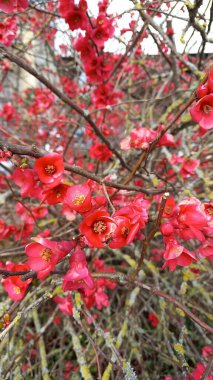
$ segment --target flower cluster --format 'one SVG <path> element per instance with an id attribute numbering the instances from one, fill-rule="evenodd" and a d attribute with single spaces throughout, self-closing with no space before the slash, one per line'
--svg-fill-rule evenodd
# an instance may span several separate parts
<path id="1" fill-rule="evenodd" d="M 3 12 L 7 13 L 11 13 L 19 11 L 24 11 L 28 6 L 28 0 L 0 0 L 0 8 Z"/>
<path id="2" fill-rule="evenodd" d="M 125 150 L 134 149 L 141 149 L 145 150 L 149 148 L 149 144 L 153 141 L 164 128 L 164 126 L 160 125 L 156 131 L 147 128 L 141 127 L 135 128 L 130 132 L 130 136 L 125 138 L 121 142 L 121 149 Z M 165 133 L 160 139 L 157 144 L 157 146 L 168 146 L 175 147 L 175 143 L 174 138 L 171 134 L 167 133 Z"/>
<path id="3" fill-rule="evenodd" d="M 193 198 L 186 198 L 176 206 L 174 198 L 169 198 L 166 203 L 163 216 L 166 220 L 161 226 L 161 231 L 164 237 L 164 241 L 166 246 L 164 256 L 165 263 L 163 267 L 164 269 L 167 265 L 172 272 L 178 265 L 183 266 L 187 266 L 192 262 L 197 262 L 195 251 L 201 258 L 205 257 L 209 259 L 213 259 L 212 250 L 212 243 L 213 221 L 213 207 L 212 203 L 206 203 L 202 204 L 197 198 L 191 197 Z M 181 242 L 190 242 L 193 240 L 197 240 L 200 244 L 198 248 L 192 251 L 184 247 Z"/>

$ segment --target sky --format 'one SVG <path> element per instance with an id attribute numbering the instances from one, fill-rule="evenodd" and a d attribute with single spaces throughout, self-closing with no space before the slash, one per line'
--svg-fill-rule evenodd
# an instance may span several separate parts
<path id="1" fill-rule="evenodd" d="M 171 1 L 171 8 L 167 8 L 166 3 L 161 8 L 165 13 L 169 13 L 173 7 L 172 14 L 178 18 L 172 18 L 172 25 L 175 32 L 174 36 L 177 50 L 179 53 L 183 53 L 185 49 L 189 53 L 197 53 L 202 40 L 199 32 L 195 31 L 192 37 L 193 27 L 187 28 L 187 22 L 179 18 L 188 19 L 188 12 L 182 0 L 178 1 Z M 119 15 L 133 8 L 133 3 L 129 0 L 111 0 L 108 10 L 108 14 Z M 127 12 L 123 14 L 120 20 L 118 20 L 118 26 L 120 27 L 115 30 L 115 35 L 126 43 L 131 37 L 132 33 L 128 32 L 121 36 L 120 37 L 119 29 L 127 28 L 131 19 L 130 13 Z M 63 32 L 58 32 L 56 39 L 56 49 L 61 44 L 69 44 L 69 37 L 66 32 L 69 28 L 63 20 L 57 25 Z M 110 39 L 105 45 L 105 51 L 116 52 L 116 53 L 125 51 L 125 45 L 115 39 Z M 146 54 L 157 54 L 158 50 L 151 36 L 143 40 L 142 45 L 143 52 Z M 199 9 L 200 14 L 205 15 L 205 18 L 208 20 L 210 16 L 210 12 L 211 0 L 203 0 L 203 4 Z M 98 4 L 99 0 L 87 0 L 89 10 L 91 15 L 97 16 L 98 12 Z M 166 16 L 162 14 L 162 17 L 155 17 L 154 19 L 156 23 L 163 26 Z M 207 43 L 205 49 L 205 53 L 213 53 L 213 43 Z M 213 42 L 213 25 L 210 33 L 210 37 Z M 134 10 L 134 17 L 138 18 L 138 12 Z M 77 35 L 78 32 L 74 31 L 72 35 Z M 138 26 L 140 29 L 141 22 L 140 20 Z M 78 4 L 78 0 L 74 1 Z"/>

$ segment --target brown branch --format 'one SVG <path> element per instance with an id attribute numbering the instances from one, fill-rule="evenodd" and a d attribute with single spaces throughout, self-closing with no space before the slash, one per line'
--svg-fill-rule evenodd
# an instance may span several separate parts
<path id="1" fill-rule="evenodd" d="M 24 281 L 30 278 L 32 278 L 36 276 L 36 272 L 31 270 L 29 271 L 30 270 L 24 271 L 12 271 L 1 269 L 0 270 L 0 275 L 3 275 L 5 278 L 9 277 L 13 276 L 11 277 L 18 276 L 22 276 L 22 280 Z"/>
<path id="2" fill-rule="evenodd" d="M 147 189 L 142 187 L 136 186 L 129 186 L 121 184 L 106 180 L 104 180 L 98 176 L 78 166 L 74 165 L 65 164 L 65 169 L 71 172 L 84 177 L 92 180 L 102 185 L 105 184 L 105 186 L 112 187 L 120 190 L 124 190 L 140 192 L 148 195 L 159 194 L 165 192 L 165 188 L 157 189 Z M 38 148 L 34 145 L 30 146 L 20 145 L 11 144 L 0 140 L 0 149 L 5 150 L 10 150 L 13 154 L 30 156 L 36 158 L 43 157 L 50 152 Z"/>

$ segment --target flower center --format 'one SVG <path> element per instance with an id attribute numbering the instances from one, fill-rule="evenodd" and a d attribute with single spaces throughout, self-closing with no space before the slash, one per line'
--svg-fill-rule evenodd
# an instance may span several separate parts
<path id="1" fill-rule="evenodd" d="M 98 221 L 96 221 L 93 225 L 93 231 L 98 234 L 100 234 L 104 232 L 107 228 L 107 226 L 105 222 L 100 220 Z"/>
<path id="2" fill-rule="evenodd" d="M 211 106 L 207 104 L 208 105 L 204 105 L 203 110 L 204 113 L 207 114 L 212 111 L 212 107 Z"/>
<path id="3" fill-rule="evenodd" d="M 41 257 L 44 261 L 49 262 L 51 261 L 52 254 L 52 250 L 48 248 L 46 248 L 42 250 L 40 254 Z"/>
<path id="4" fill-rule="evenodd" d="M 76 24 L 80 22 L 81 21 L 81 17 L 80 16 L 76 16 L 74 19 L 74 23 Z"/>
<path id="5" fill-rule="evenodd" d="M 84 201 L 86 197 L 84 197 L 86 196 L 82 194 L 80 195 L 75 197 L 72 202 L 74 205 L 81 205 Z"/>
<path id="6" fill-rule="evenodd" d="M 121 234 L 124 238 L 128 238 L 127 237 L 129 234 L 129 228 L 125 226 L 121 228 Z"/>
<path id="7" fill-rule="evenodd" d="M 96 34 L 96 38 L 99 39 L 102 37 L 102 34 L 99 30 Z"/>
<path id="8" fill-rule="evenodd" d="M 50 176 L 56 172 L 56 167 L 53 165 L 46 165 L 44 169 L 48 176 L 49 175 Z"/>
<path id="9" fill-rule="evenodd" d="M 15 288 L 14 286 L 14 291 L 16 294 L 20 294 L 21 292 L 20 288 L 16 286 Z"/>

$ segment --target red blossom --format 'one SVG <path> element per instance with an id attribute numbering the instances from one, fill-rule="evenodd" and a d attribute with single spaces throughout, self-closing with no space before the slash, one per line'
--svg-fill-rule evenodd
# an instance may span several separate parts
<path id="1" fill-rule="evenodd" d="M 199 123 L 200 127 L 201 127 L 206 130 L 213 128 L 213 94 L 210 94 L 203 97 L 190 109 L 190 113 L 193 120 Z"/>
<path id="2" fill-rule="evenodd" d="M 59 184 L 62 178 L 64 171 L 64 164 L 62 156 L 56 153 L 51 153 L 47 155 L 36 160 L 34 167 L 35 170 L 39 177 L 40 181 L 46 184 L 51 187 L 53 187 Z"/>
<path id="3" fill-rule="evenodd" d="M 67 192 L 70 186 L 66 185 L 67 184 L 60 183 L 60 184 L 52 188 L 50 188 L 44 189 L 42 193 L 45 196 L 42 198 L 42 202 L 45 202 L 51 205 L 64 202 L 65 198 L 66 198 Z"/>
<path id="4" fill-rule="evenodd" d="M 130 132 L 130 136 L 122 140 L 120 146 L 121 144 L 121 149 L 126 150 L 128 150 L 132 148 L 137 149 L 141 149 L 145 150 L 148 149 L 150 144 L 158 135 L 164 128 L 164 126 L 160 125 L 156 131 L 147 128 L 141 127 L 135 128 Z M 175 143 L 174 138 L 171 134 L 165 133 L 158 142 L 157 146 L 175 146 Z"/>
<path id="5" fill-rule="evenodd" d="M 149 313 L 148 315 L 148 319 L 150 323 L 153 327 L 157 327 L 159 323 L 159 319 L 156 314 L 152 313 Z"/>
<path id="6" fill-rule="evenodd" d="M 54 269 L 56 264 L 64 257 L 75 247 L 76 243 L 72 241 L 61 241 L 59 242 L 51 241 L 45 238 L 39 237 L 33 239 L 35 242 L 29 244 L 25 247 L 25 251 L 28 256 L 28 260 L 27 264 L 29 265 L 30 269 L 37 271 L 37 278 L 42 279 L 46 277 Z"/>
<path id="7" fill-rule="evenodd" d="M 191 252 L 178 243 L 175 239 L 171 238 L 173 239 L 168 239 L 166 242 L 166 249 L 163 257 L 166 262 L 165 263 L 162 268 L 163 270 L 167 265 L 169 268 L 169 270 L 174 271 L 177 265 L 182 266 L 184 267 L 189 265 L 193 262 L 196 262 L 196 256 Z"/>
<path id="8" fill-rule="evenodd" d="M 98 160 L 98 161 L 105 162 L 109 160 L 112 156 L 112 153 L 106 145 L 98 142 L 94 142 L 92 146 L 91 147 L 89 152 L 91 157 Z"/>
<path id="9" fill-rule="evenodd" d="M 2 284 L 4 288 L 7 292 L 10 298 L 14 301 L 19 301 L 25 296 L 27 288 L 32 281 L 32 278 L 28 279 L 29 280 L 23 281 L 21 279 L 22 275 L 17 275 L 19 276 L 11 276 L 5 279 L 2 279 Z M 26 271 L 30 270 L 30 267 L 26 264 L 16 264 L 11 262 L 7 262 L 5 267 L 3 268 L 5 269 L 13 272 Z"/>
<path id="10" fill-rule="evenodd" d="M 97 210 L 93 212 L 92 212 L 87 216 L 85 217 L 79 226 L 79 228 L 80 232 L 84 235 L 90 244 L 94 247 L 101 248 L 106 246 L 106 241 L 108 241 L 112 236 L 116 226 L 116 223 L 114 219 L 110 217 L 107 211 L 103 210 Z"/>
<path id="11" fill-rule="evenodd" d="M 21 11 L 25 10 L 28 6 L 28 0 L 0 0 L 0 9 L 5 12 L 8 13 L 12 13 L 17 11 Z"/>
<path id="12" fill-rule="evenodd" d="M 87 288 L 91 289 L 94 288 L 94 282 L 89 272 L 87 263 L 85 255 L 83 251 L 79 249 L 76 249 L 73 253 L 69 261 L 70 268 L 66 274 L 63 279 L 63 290 L 65 291 L 70 290 L 74 290 L 83 288 Z"/>
<path id="13" fill-rule="evenodd" d="M 68 24 L 70 29 L 73 30 L 80 28 L 80 29 L 85 30 L 88 28 L 89 23 L 86 12 L 87 8 L 87 2 L 84 0 L 80 0 L 78 6 L 76 5 L 74 0 L 60 0 L 59 8 L 59 12 L 65 19 Z"/>
<path id="14" fill-rule="evenodd" d="M 41 189 L 37 183 L 38 178 L 34 170 L 26 168 L 27 169 L 16 168 L 14 172 L 13 173 L 12 178 L 15 184 L 21 187 L 21 197 L 25 197 L 40 198 L 41 194 Z"/>
<path id="15" fill-rule="evenodd" d="M 70 186 L 66 193 L 65 202 L 70 208 L 71 209 L 76 211 L 80 213 L 83 213 L 90 210 L 91 208 L 91 191 L 89 186 L 85 183 L 80 185 Z"/>
<path id="16" fill-rule="evenodd" d="M 196 366 L 195 370 L 191 373 L 192 377 L 192 380 L 201 380 L 206 369 L 206 366 L 205 365 L 201 363 L 197 363 Z M 206 380 L 213 380 L 213 375 L 209 374 L 209 376 L 208 374 Z"/>
<path id="17" fill-rule="evenodd" d="M 62 313 L 66 314 L 67 315 L 72 315 L 73 313 L 73 307 L 70 295 L 68 295 L 65 297 L 56 296 L 52 299 L 58 304 L 58 306 Z"/>
<path id="18" fill-rule="evenodd" d="M 124 216 L 116 216 L 116 212 L 113 216 L 113 217 L 116 223 L 116 228 L 113 234 L 112 240 L 109 244 L 110 248 L 120 248 L 126 245 L 131 243 L 135 238 L 140 228 L 140 226 L 139 222 L 135 223 L 131 223 L 131 219 L 128 218 Z"/>

